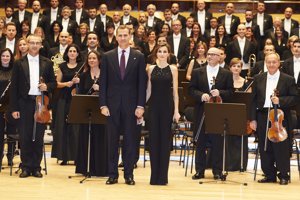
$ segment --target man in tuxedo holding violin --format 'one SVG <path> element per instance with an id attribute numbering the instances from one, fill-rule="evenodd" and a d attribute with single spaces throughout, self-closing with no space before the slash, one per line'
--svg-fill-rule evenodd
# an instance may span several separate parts
<path id="1" fill-rule="evenodd" d="M 290 147 L 288 139 L 283 140 L 283 139 L 278 142 L 273 142 L 265 136 L 267 135 L 266 128 L 269 119 L 273 118 L 269 114 L 269 108 L 279 108 L 284 112 L 285 118 L 282 125 L 285 126 L 288 131 L 288 118 L 291 107 L 297 104 L 298 98 L 298 93 L 294 77 L 288 75 L 279 71 L 280 63 L 280 58 L 278 54 L 274 53 L 266 54 L 265 60 L 268 71 L 255 76 L 252 88 L 253 97 L 251 111 L 251 118 L 250 127 L 257 132 L 259 140 L 259 149 L 261 157 L 261 167 L 265 175 L 263 179 L 258 180 L 259 183 L 269 183 L 277 181 L 277 175 L 280 180 L 280 185 L 287 185 L 289 181 L 290 163 Z M 274 95 L 275 88 L 278 94 Z M 281 131 L 276 128 L 277 132 L 283 132 Z M 273 121 L 271 125 L 274 125 Z"/>
<path id="2" fill-rule="evenodd" d="M 220 56 L 221 53 L 219 49 L 215 48 L 210 48 L 207 53 L 207 66 L 193 70 L 191 81 L 189 87 L 189 94 L 196 100 L 196 104 L 194 110 L 194 137 L 195 137 L 199 128 L 200 122 L 202 117 L 204 113 L 204 104 L 209 101 L 211 97 L 221 97 L 223 101 L 227 101 L 230 97 L 233 92 L 233 76 L 230 71 L 219 66 Z M 215 181 L 222 178 L 222 140 L 222 136 L 214 134 L 208 134 L 210 135 L 204 133 L 204 127 L 202 127 L 196 145 L 197 145 L 196 152 L 195 160 L 196 174 L 192 178 L 193 180 L 204 178 L 204 174 L 206 167 L 206 149 L 208 140 L 210 139 L 212 143 L 212 149 L 211 147 L 212 157 L 212 168 Z M 213 79 L 215 79 L 215 83 L 213 84 Z"/>
<path id="3" fill-rule="evenodd" d="M 27 56 L 24 57 L 14 63 L 11 82 L 10 99 L 10 110 L 14 119 L 19 119 L 19 129 L 21 153 L 22 173 L 18 176 L 21 178 L 25 178 L 31 175 L 38 178 L 42 178 L 40 163 L 42 159 L 43 151 L 43 141 L 45 128 L 45 124 L 39 123 L 34 121 L 34 117 L 36 105 L 36 96 L 41 95 L 42 92 L 51 92 L 56 86 L 56 82 L 53 69 L 52 62 L 48 59 L 39 55 L 39 51 L 42 45 L 42 40 L 40 36 L 30 35 L 27 39 L 29 48 Z M 40 84 L 40 77 L 43 77 L 44 82 Z"/>

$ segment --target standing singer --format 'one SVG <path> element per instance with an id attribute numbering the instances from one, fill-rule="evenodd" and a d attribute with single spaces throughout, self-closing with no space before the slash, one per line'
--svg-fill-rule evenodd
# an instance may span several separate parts
<path id="1" fill-rule="evenodd" d="M 41 92 L 51 92 L 56 87 L 56 83 L 53 69 L 51 61 L 46 58 L 39 55 L 39 51 L 42 45 L 42 41 L 41 36 L 31 35 L 27 37 L 29 49 L 28 54 L 14 63 L 10 94 L 10 109 L 14 119 L 20 119 L 19 128 L 21 153 L 22 173 L 18 176 L 21 178 L 25 178 L 31 175 L 40 178 L 42 177 L 40 163 L 42 159 L 43 151 L 43 141 L 45 128 L 45 124 L 37 123 L 36 121 L 36 130 L 34 130 L 34 116 L 36 104 L 36 96 L 41 94 Z M 44 83 L 39 83 L 40 77 L 43 77 Z M 34 142 L 33 137 L 34 131 L 36 131 Z"/>

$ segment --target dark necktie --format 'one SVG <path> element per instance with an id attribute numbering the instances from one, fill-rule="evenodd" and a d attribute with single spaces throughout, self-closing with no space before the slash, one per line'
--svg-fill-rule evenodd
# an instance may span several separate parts
<path id="1" fill-rule="evenodd" d="M 121 78 L 123 81 L 125 74 L 125 52 L 127 51 L 123 50 L 122 49 L 122 53 L 120 61 L 120 70 Z"/>

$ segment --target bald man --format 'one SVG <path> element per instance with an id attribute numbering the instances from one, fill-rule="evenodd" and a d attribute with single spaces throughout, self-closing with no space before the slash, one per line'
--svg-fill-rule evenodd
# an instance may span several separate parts
<path id="1" fill-rule="evenodd" d="M 233 77 L 231 72 L 219 66 L 220 56 L 221 53 L 219 49 L 215 48 L 210 48 L 207 53 L 207 66 L 193 70 L 189 87 L 189 94 L 195 99 L 196 103 L 194 110 L 194 137 L 197 133 L 198 127 L 200 123 L 202 117 L 204 113 L 204 104 L 209 101 L 210 97 L 215 97 L 220 96 L 225 103 L 230 97 L 233 91 Z M 200 179 L 205 177 L 206 161 L 206 155 L 207 143 L 210 139 L 212 143 L 211 149 L 212 161 L 212 170 L 215 180 L 223 178 L 222 169 L 222 151 L 223 147 L 222 140 L 222 136 L 214 134 L 206 134 L 203 126 L 198 137 L 195 160 L 196 175 L 195 173 L 192 178 L 193 180 Z M 215 85 L 211 84 L 213 79 L 217 80 L 216 81 Z"/>

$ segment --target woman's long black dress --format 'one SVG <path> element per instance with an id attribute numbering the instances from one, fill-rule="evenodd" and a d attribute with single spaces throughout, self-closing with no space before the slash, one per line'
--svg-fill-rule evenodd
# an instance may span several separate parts
<path id="1" fill-rule="evenodd" d="M 56 158 L 59 160 L 67 161 L 71 161 L 75 160 L 77 152 L 78 136 L 79 128 L 77 125 L 69 124 L 66 122 L 70 107 L 72 97 L 71 92 L 74 87 L 69 88 L 65 87 L 60 90 L 59 98 L 57 104 L 57 108 L 55 120 L 55 126 L 53 134 L 53 139 L 52 152 L 51 156 Z M 77 66 L 75 68 L 71 69 L 68 67 L 66 62 L 59 65 L 63 76 L 62 78 L 62 82 L 67 82 L 72 80 L 75 74 L 80 68 L 82 65 L 82 63 L 77 63 Z"/>
<path id="2" fill-rule="evenodd" d="M 95 176 L 107 176 L 107 163 L 108 165 L 107 158 L 107 137 L 105 129 L 105 125 L 100 125 L 92 124 L 91 131 L 91 135 L 90 158 L 90 175 Z M 76 173 L 86 174 L 87 170 L 87 166 L 88 140 L 88 125 L 80 125 L 79 141 L 78 146 L 78 150 L 76 162 Z M 86 95 L 94 83 L 94 81 L 91 76 L 89 71 L 88 71 L 81 74 L 80 79 L 79 89 L 79 93 Z M 94 91 L 92 89 L 89 95 Z"/>
<path id="3" fill-rule="evenodd" d="M 237 171 L 241 169 L 241 147 L 242 141 L 240 136 L 228 135 L 226 141 L 226 170 L 231 171 Z M 243 169 L 245 170 L 247 169 L 248 155 L 248 136 L 244 134 L 243 139 Z M 236 92 L 237 91 L 245 91 L 245 88 L 246 90 L 248 84 L 245 81 L 243 86 L 239 88 L 234 88 Z"/>
<path id="4" fill-rule="evenodd" d="M 150 124 L 149 128 L 150 132 L 149 141 L 150 152 L 151 170 L 151 175 L 150 184 L 155 185 L 166 185 L 168 182 L 168 171 L 170 154 L 171 140 L 172 136 L 171 131 L 172 119 L 174 111 L 173 93 L 172 86 L 173 79 L 171 70 L 169 66 L 162 68 L 155 66 L 151 74 L 151 96 L 149 100 L 149 120 Z"/>

